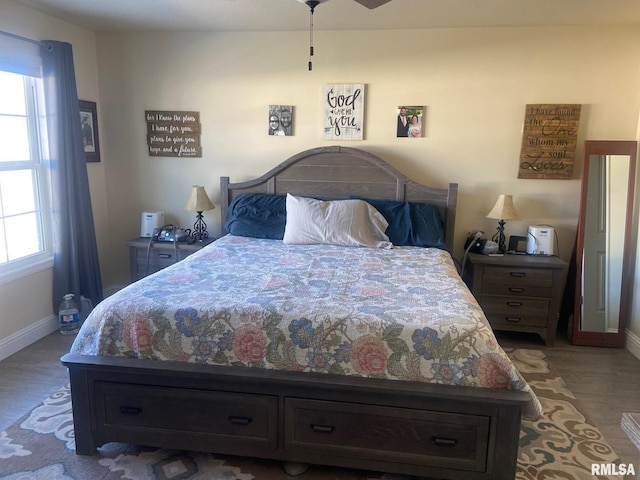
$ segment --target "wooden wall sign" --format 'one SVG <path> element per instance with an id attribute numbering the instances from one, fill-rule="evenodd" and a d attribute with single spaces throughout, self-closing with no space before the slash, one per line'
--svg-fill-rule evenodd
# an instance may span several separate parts
<path id="1" fill-rule="evenodd" d="M 202 149 L 200 141 L 201 128 L 199 116 L 199 112 L 187 111 L 144 111 L 147 125 L 147 135 L 148 151 L 150 156 L 177 157 L 202 157 Z"/>
<path id="2" fill-rule="evenodd" d="M 332 84 L 323 86 L 323 134 L 322 138 L 325 140 L 363 140 L 364 109 L 364 100 L 365 88 L 364 84 Z"/>
<path id="3" fill-rule="evenodd" d="M 575 157 L 581 109 L 581 104 L 527 104 L 526 109 L 520 157 L 518 178 L 531 179 L 570 179 L 572 175 Z"/>

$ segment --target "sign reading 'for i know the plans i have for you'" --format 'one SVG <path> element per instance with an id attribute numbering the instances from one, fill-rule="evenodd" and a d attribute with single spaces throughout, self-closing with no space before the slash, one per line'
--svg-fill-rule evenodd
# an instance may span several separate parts
<path id="1" fill-rule="evenodd" d="M 150 156 L 177 157 L 202 157 L 201 136 L 201 129 L 199 112 L 189 111 L 144 111 L 147 125 L 147 135 L 148 151 Z"/>

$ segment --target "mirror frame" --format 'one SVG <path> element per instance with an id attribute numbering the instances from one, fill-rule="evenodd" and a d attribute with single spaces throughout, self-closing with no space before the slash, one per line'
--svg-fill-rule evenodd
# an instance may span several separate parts
<path id="1" fill-rule="evenodd" d="M 572 337 L 572 344 L 576 345 L 624 348 L 625 338 L 625 331 L 628 317 L 629 281 L 631 272 L 630 257 L 635 185 L 637 150 L 637 141 L 594 141 L 586 140 L 585 145 L 581 184 L 581 198 L 576 241 L 575 264 L 576 273 L 575 284 L 575 298 Z M 582 271 L 587 193 L 587 182 L 589 171 L 589 160 L 592 155 L 628 155 L 630 159 L 628 185 L 627 208 L 625 218 L 625 227 L 622 276 L 621 281 L 619 325 L 617 333 L 585 331 L 580 330 L 582 306 Z"/>

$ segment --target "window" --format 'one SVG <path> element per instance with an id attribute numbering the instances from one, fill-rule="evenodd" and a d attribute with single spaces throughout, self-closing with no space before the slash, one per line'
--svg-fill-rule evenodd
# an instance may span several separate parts
<path id="1" fill-rule="evenodd" d="M 51 265 L 51 256 L 48 200 L 48 177 L 46 168 L 42 160 L 42 131 L 40 123 L 41 104 L 41 82 L 39 78 L 4 71 L 0 71 L 0 283 Z"/>

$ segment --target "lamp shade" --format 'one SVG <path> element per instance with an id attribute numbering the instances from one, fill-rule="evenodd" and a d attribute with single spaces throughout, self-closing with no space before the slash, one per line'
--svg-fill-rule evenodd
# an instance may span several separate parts
<path id="1" fill-rule="evenodd" d="M 500 194 L 494 206 L 490 212 L 486 216 L 486 218 L 501 220 L 518 220 L 519 218 L 514 208 L 512 195 L 508 195 Z"/>
<path id="2" fill-rule="evenodd" d="M 205 190 L 203 186 L 193 185 L 190 196 L 185 206 L 185 210 L 190 211 L 200 212 L 214 209 L 215 207 L 212 203 L 207 195 Z"/>

